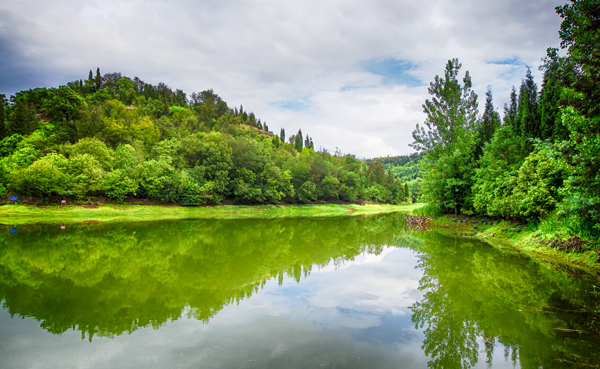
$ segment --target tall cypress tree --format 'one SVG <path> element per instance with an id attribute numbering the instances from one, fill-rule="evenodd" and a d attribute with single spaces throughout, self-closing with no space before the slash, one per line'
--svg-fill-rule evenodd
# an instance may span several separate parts
<path id="1" fill-rule="evenodd" d="M 569 138 L 569 134 L 568 130 L 562 123 L 560 116 L 560 109 L 559 102 L 563 86 L 561 79 L 561 66 L 559 61 L 558 50 L 554 48 L 549 48 L 547 57 L 543 59 L 545 63 L 539 67 L 544 71 L 544 78 L 540 95 L 540 133 L 542 139 L 554 141 L 561 141 Z"/>
<path id="2" fill-rule="evenodd" d="M 300 128 L 296 136 L 295 137 L 295 147 L 298 152 L 302 152 L 303 144 L 303 135 L 301 130 Z"/>
<path id="3" fill-rule="evenodd" d="M 511 102 L 509 107 L 506 103 L 504 106 L 504 119 L 503 121 L 504 125 L 512 127 L 514 131 L 520 133 L 520 128 L 517 128 L 516 117 L 517 119 L 518 105 L 518 99 L 516 90 L 513 85 L 510 97 Z"/>
<path id="4" fill-rule="evenodd" d="M 102 77 L 100 73 L 100 69 L 98 68 L 97 67 L 96 76 L 94 82 L 96 90 L 99 90 L 102 86 Z"/>
<path id="5" fill-rule="evenodd" d="M 521 132 L 521 136 L 525 141 L 525 146 L 530 152 L 533 148 L 533 144 L 529 140 L 529 139 L 541 137 L 540 130 L 540 123 L 538 101 L 538 95 L 537 86 L 534 81 L 529 67 L 528 66 L 525 78 L 522 83 L 519 92 L 518 111 L 517 118 Z"/>
<path id="6" fill-rule="evenodd" d="M 479 123 L 477 130 L 479 134 L 479 140 L 475 150 L 475 159 L 478 159 L 483 153 L 483 148 L 486 143 L 490 142 L 496 129 L 500 127 L 501 122 L 499 113 L 494 110 L 491 86 L 487 86 L 486 101 L 482 118 Z"/>
<path id="7" fill-rule="evenodd" d="M 279 136 L 281 141 L 284 143 L 285 143 L 285 129 L 283 128 L 281 128 L 280 132 L 280 136 Z"/>

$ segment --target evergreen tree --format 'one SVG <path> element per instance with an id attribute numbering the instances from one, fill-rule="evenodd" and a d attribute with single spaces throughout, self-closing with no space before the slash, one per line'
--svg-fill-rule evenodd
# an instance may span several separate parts
<path id="1" fill-rule="evenodd" d="M 540 70 L 544 70 L 544 78 L 540 95 L 540 138 L 553 141 L 560 141 L 568 138 L 569 134 L 567 129 L 562 123 L 560 116 L 560 109 L 559 102 L 563 86 L 561 80 L 561 68 L 558 55 L 558 50 L 553 48 L 549 48 L 547 57 L 543 59 L 544 63 L 540 66 Z"/>
<path id="2" fill-rule="evenodd" d="M 478 128 L 479 140 L 475 150 L 475 159 L 478 159 L 483 153 L 483 148 L 485 144 L 489 142 L 493 136 L 496 129 L 500 127 L 501 123 L 499 113 L 494 110 L 491 86 L 488 86 L 486 94 L 486 100 L 484 112 Z"/>
<path id="3" fill-rule="evenodd" d="M 314 143 L 312 137 L 310 139 L 310 149 L 313 149 L 314 151 Z"/>
<path id="4" fill-rule="evenodd" d="M 540 123 L 538 101 L 538 95 L 537 86 L 534 81 L 529 67 L 528 66 L 525 78 L 522 83 L 519 92 L 518 110 L 517 119 L 521 133 L 525 146 L 529 151 L 533 151 L 533 144 L 530 139 L 540 138 Z"/>
<path id="5" fill-rule="evenodd" d="M 307 134 L 305 139 L 304 142 L 304 147 L 309 148 L 310 148 L 310 138 L 308 134 Z"/>
<path id="6" fill-rule="evenodd" d="M 102 86 L 102 77 L 100 73 L 100 69 L 98 68 L 97 67 L 96 76 L 94 80 L 95 88 L 97 90 L 99 90 Z"/>
<path id="7" fill-rule="evenodd" d="M 301 152 L 302 152 L 303 144 L 303 138 L 302 140 L 303 135 L 301 130 L 300 128 L 296 136 L 295 137 L 295 141 L 294 143 L 296 151 Z"/>
<path id="8" fill-rule="evenodd" d="M 404 197 L 405 199 L 409 199 L 410 197 L 410 192 L 409 188 L 408 183 L 405 183 L 404 188 Z"/>
<path id="9" fill-rule="evenodd" d="M 474 166 L 473 154 L 476 142 L 477 104 L 477 96 L 472 90 L 472 82 L 467 70 L 461 86 L 458 76 L 461 65 L 456 58 L 447 62 L 445 73 L 443 77 L 436 76 L 428 90 L 429 94 L 433 96 L 432 100 L 427 99 L 423 107 L 424 111 L 427 115 L 425 122 L 425 127 L 421 128 L 418 124 L 413 134 L 414 141 L 410 146 L 420 151 L 426 152 L 426 159 L 423 166 L 424 176 L 424 185 L 423 194 L 425 201 L 443 211 L 453 210 L 456 215 L 461 207 L 470 207 L 469 198 Z"/>
<path id="10" fill-rule="evenodd" d="M 94 79 L 92 70 L 90 68 L 89 72 L 88 81 L 92 82 Z"/>
<path id="11" fill-rule="evenodd" d="M 600 99 L 600 2 L 593 0 L 570 0 L 571 4 L 557 7 L 556 11 L 563 19 L 559 33 L 561 39 L 561 48 L 567 48 L 567 58 L 577 71 L 573 83 L 563 90 L 565 105 L 562 110 L 561 120 L 569 130 L 571 140 L 563 142 L 559 147 L 562 155 L 563 163 L 569 166 L 570 176 L 565 182 L 564 198 L 561 207 L 562 214 L 576 214 L 578 220 L 582 220 L 596 236 L 600 234 L 600 179 Z"/>
<path id="12" fill-rule="evenodd" d="M 17 134 L 24 135 L 29 133 L 30 120 L 31 116 L 28 105 L 22 100 L 17 100 L 14 109 L 8 128 L 9 135 Z"/>
<path id="13" fill-rule="evenodd" d="M 513 85 L 510 97 L 511 102 L 509 106 L 505 104 L 504 107 L 504 125 L 512 127 L 514 131 L 520 133 L 520 128 L 517 127 L 516 121 L 518 109 L 518 102 L 517 93 L 515 88 Z"/>
<path id="14" fill-rule="evenodd" d="M 279 136 L 281 141 L 284 143 L 285 143 L 285 129 L 283 128 L 281 128 L 280 132 L 280 136 Z"/>

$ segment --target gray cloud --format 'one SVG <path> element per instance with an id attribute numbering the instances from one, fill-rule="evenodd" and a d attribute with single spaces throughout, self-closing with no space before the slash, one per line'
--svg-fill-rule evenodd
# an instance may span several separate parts
<path id="1" fill-rule="evenodd" d="M 487 84 L 492 86 L 497 107 L 507 100 L 510 87 L 520 83 L 526 65 L 530 65 L 541 86 L 540 75 L 536 68 L 547 47 L 557 46 L 560 19 L 553 10 L 561 1 L 422 1 L 271 1 L 173 1 L 53 1 L 26 0 L 3 2 L 0 6 L 0 50 L 2 54 L 0 77 L 0 93 L 12 93 L 21 89 L 55 85 L 86 77 L 88 70 L 100 67 L 102 72 L 118 71 L 154 83 L 163 82 L 190 93 L 211 87 L 231 105 L 241 105 L 252 110 L 274 130 L 284 127 L 291 133 L 299 128 L 313 136 L 316 144 L 364 156 L 408 153 L 414 124 L 424 119 L 420 106 L 427 97 L 426 86 L 416 86 L 415 79 L 428 84 L 436 74 L 441 74 L 447 59 L 458 57 L 472 75 L 476 91 L 483 97 Z M 394 60 L 412 66 L 402 80 L 378 74 L 380 69 L 367 67 L 370 60 Z M 517 65 L 489 63 L 509 59 L 519 60 Z M 293 109 L 299 101 L 304 105 L 301 111 Z M 404 87 L 403 81 L 413 81 Z"/>

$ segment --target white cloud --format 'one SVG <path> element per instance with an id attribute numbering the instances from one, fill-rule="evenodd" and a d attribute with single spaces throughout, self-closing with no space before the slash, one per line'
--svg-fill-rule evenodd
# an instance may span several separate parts
<path id="1" fill-rule="evenodd" d="M 0 47 L 8 52 L 0 76 L 2 93 L 14 93 L 16 89 L 36 87 L 26 73 L 34 70 L 38 82 L 57 85 L 73 79 L 85 78 L 88 70 L 99 66 L 102 72 L 119 71 L 155 84 L 161 81 L 190 93 L 211 87 L 229 103 L 253 111 L 275 131 L 284 126 L 290 134 L 299 128 L 313 136 L 315 144 L 365 157 L 412 152 L 408 146 L 415 123 L 424 121 L 421 105 L 427 97 L 426 87 L 436 74 L 442 74 L 447 59 L 457 57 L 470 72 L 481 102 L 487 85 L 492 85 L 497 108 L 507 102 L 511 85 L 518 85 L 524 74 L 524 64 L 530 65 L 539 86 L 541 81 L 537 66 L 547 47 L 557 46 L 560 20 L 553 8 L 565 1 L 441 1 L 332 1 L 300 0 L 283 2 L 270 0 L 204 1 L 88 1 L 62 0 L 50 2 L 35 0 L 8 0 L 1 3 Z M 383 83 L 383 78 L 365 71 L 361 63 L 368 60 L 389 58 L 410 62 L 416 68 L 409 73 L 423 82 L 423 87 L 390 86 Z M 299 100 L 309 101 L 303 111 L 293 111 L 275 102 Z M 523 63 L 516 66 L 492 64 L 487 62 L 513 58 Z"/>

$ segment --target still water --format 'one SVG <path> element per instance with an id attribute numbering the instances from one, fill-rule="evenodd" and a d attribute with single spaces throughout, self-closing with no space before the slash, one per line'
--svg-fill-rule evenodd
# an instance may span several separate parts
<path id="1" fill-rule="evenodd" d="M 324 219 L 233 220 L 203 220 L 151 223 L 66 225 L 39 225 L 20 228 L 12 234 L 7 227 L 0 235 L 0 368 L 490 368 L 559 368 L 600 366 L 600 303 L 596 278 L 560 272 L 513 253 L 501 252 L 484 243 L 439 233 L 407 230 L 404 214 Z"/>

